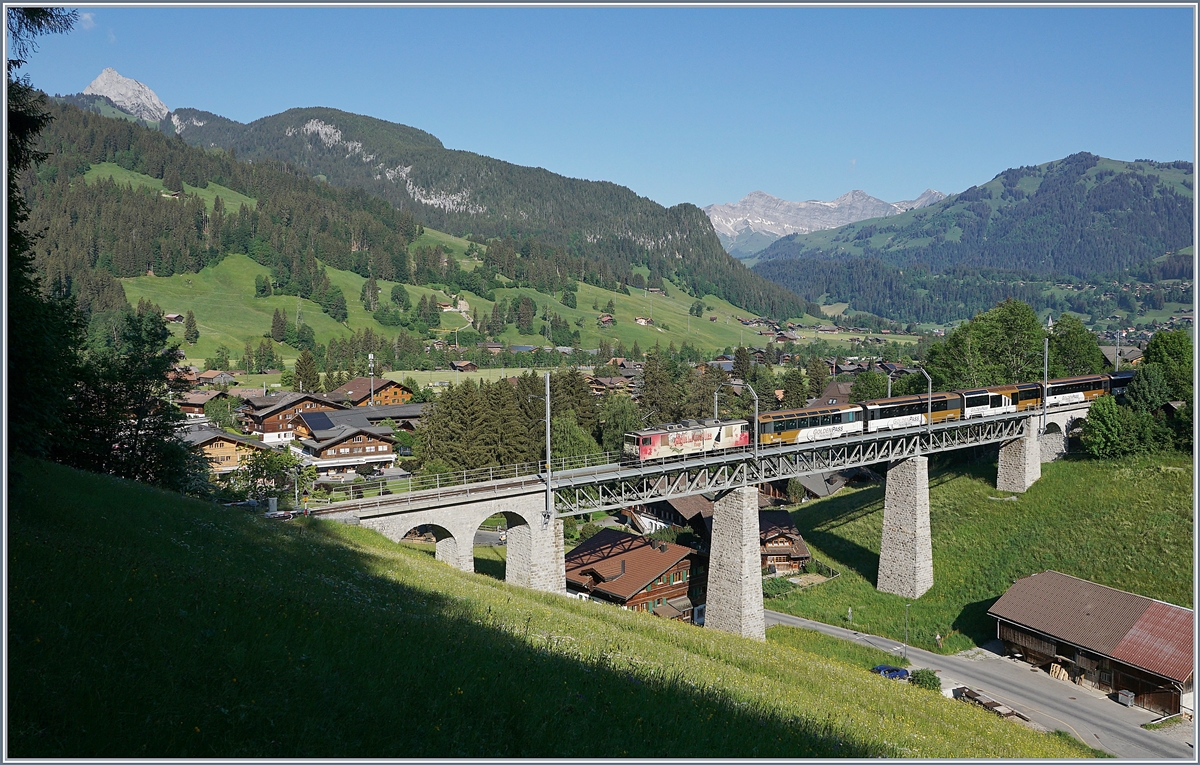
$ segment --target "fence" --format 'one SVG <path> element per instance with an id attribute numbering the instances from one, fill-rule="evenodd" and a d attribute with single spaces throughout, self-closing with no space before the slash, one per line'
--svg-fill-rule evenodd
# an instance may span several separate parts
<path id="1" fill-rule="evenodd" d="M 309 506 L 322 506 L 344 501 L 398 494 L 440 490 L 444 488 L 542 475 L 544 471 L 545 462 L 529 462 L 511 465 L 496 466 L 429 475 L 412 474 L 407 476 L 329 486 L 329 492 L 327 496 L 310 495 Z M 550 463 L 551 471 L 555 473 L 570 470 L 608 465 L 619 460 L 619 453 L 605 452 L 604 453 L 564 458 L 553 458 Z"/>

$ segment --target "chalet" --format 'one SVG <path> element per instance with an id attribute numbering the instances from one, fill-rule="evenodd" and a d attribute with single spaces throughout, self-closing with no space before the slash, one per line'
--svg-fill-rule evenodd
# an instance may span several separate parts
<path id="1" fill-rule="evenodd" d="M 194 366 L 176 366 L 169 371 L 167 376 L 169 380 L 181 379 L 187 382 L 195 384 L 198 380 L 199 370 Z"/>
<path id="2" fill-rule="evenodd" d="M 804 570 L 811 559 L 811 554 L 800 533 L 788 513 L 783 510 L 759 510 L 761 567 L 772 573 L 797 573 Z"/>
<path id="3" fill-rule="evenodd" d="M 246 457 L 256 450 L 271 448 L 257 439 L 234 434 L 209 426 L 192 426 L 183 433 L 183 440 L 190 445 L 200 449 L 209 462 L 212 474 L 217 477 L 229 474 L 241 467 Z"/>
<path id="4" fill-rule="evenodd" d="M 818 333 L 823 333 L 827 334 L 832 333 L 836 333 L 839 329 L 835 326 L 819 325 L 815 328 Z"/>
<path id="5" fill-rule="evenodd" d="M 830 496 L 839 491 L 847 484 L 848 478 L 855 471 L 830 472 L 813 474 L 797 477 L 798 481 L 805 490 L 803 502 L 810 498 L 822 498 Z"/>
<path id="6" fill-rule="evenodd" d="M 438 302 L 437 305 L 441 312 L 453 312 L 458 311 L 454 303 L 446 302 Z"/>
<path id="7" fill-rule="evenodd" d="M 197 375 L 197 384 L 206 385 L 230 385 L 235 382 L 235 378 L 231 373 L 221 370 L 207 370 Z"/>
<path id="8" fill-rule="evenodd" d="M 469 361 L 451 361 L 449 364 L 452 371 L 459 372 L 473 372 L 478 370 L 478 366 L 474 362 L 467 360 Z"/>
<path id="9" fill-rule="evenodd" d="M 705 572 L 701 557 L 693 550 L 683 546 L 632 535 L 610 528 L 604 528 L 565 555 L 567 588 L 569 593 L 582 599 L 606 603 L 679 621 L 702 623 L 705 598 Z"/>
<path id="10" fill-rule="evenodd" d="M 615 321 L 614 317 L 609 314 L 605 313 L 599 316 L 597 320 L 597 324 L 602 327 L 607 327 L 612 325 Z"/>
<path id="11" fill-rule="evenodd" d="M 313 427 L 308 438 L 297 438 L 290 448 L 306 466 L 315 466 L 319 476 L 338 475 L 370 465 L 386 469 L 394 466 L 396 457 L 394 447 L 396 442 L 388 426 L 356 427 L 346 424 L 334 424 L 328 429 L 315 429 L 320 413 L 315 413 L 318 417 L 311 417 Z"/>
<path id="12" fill-rule="evenodd" d="M 294 439 L 295 420 L 301 413 L 311 411 L 333 411 L 347 408 L 345 405 L 320 394 L 306 393 L 288 393 L 272 396 L 247 398 L 237 411 L 238 419 L 244 433 L 257 435 L 265 443 L 276 443 Z"/>
<path id="13" fill-rule="evenodd" d="M 487 351 L 493 355 L 497 355 L 503 351 L 503 345 L 498 342 L 484 342 L 482 343 L 477 343 L 477 347 Z"/>
<path id="14" fill-rule="evenodd" d="M 588 377 L 587 382 L 593 395 L 597 396 L 601 396 L 609 392 L 617 392 L 624 393 L 629 391 L 630 385 L 630 381 L 623 376 L 614 376 L 612 377 Z"/>
<path id="15" fill-rule="evenodd" d="M 844 382 L 830 381 L 817 399 L 817 404 L 831 406 L 849 403 L 850 393 L 853 383 L 849 382 Z"/>
<path id="16" fill-rule="evenodd" d="M 357 377 L 340 386 L 329 394 L 329 400 L 340 400 L 350 406 L 387 405 L 398 405 L 410 403 L 414 392 L 398 382 L 384 378 Z M 372 385 L 374 395 L 372 399 Z"/>
<path id="17" fill-rule="evenodd" d="M 204 406 L 211 400 L 222 398 L 227 398 L 227 394 L 219 390 L 210 390 L 208 391 L 195 391 L 185 394 L 180 400 L 176 402 L 179 408 L 189 418 L 201 418 L 205 417 Z"/>
<path id="18" fill-rule="evenodd" d="M 645 326 L 649 326 L 655 324 L 651 318 L 638 316 L 639 317 L 635 317 L 635 323 Z"/>
<path id="19" fill-rule="evenodd" d="M 659 288 L 651 287 L 647 290 L 650 294 L 665 295 L 664 289 Z"/>
<path id="20" fill-rule="evenodd" d="M 709 316 L 708 320 L 711 322 L 716 322 L 717 320 L 717 316 L 713 315 Z"/>
<path id="21" fill-rule="evenodd" d="M 529 353 L 534 351 L 538 347 L 530 345 L 514 345 L 509 348 L 512 353 Z"/>
<path id="22" fill-rule="evenodd" d="M 1139 365 L 1142 361 L 1142 351 L 1135 346 L 1123 346 L 1120 349 L 1121 365 L 1130 367 Z M 1115 345 L 1109 346 L 1099 346 L 1101 351 L 1110 366 L 1115 366 L 1117 350 Z"/>
<path id="23" fill-rule="evenodd" d="M 355 407 L 341 410 L 325 411 L 310 410 L 300 413 L 293 421 L 295 438 L 315 438 L 314 434 L 323 431 L 330 431 L 342 426 L 358 428 L 391 427 L 390 432 L 404 431 L 413 432 L 418 424 L 427 404 L 406 404 L 371 407 Z"/>
<path id="24" fill-rule="evenodd" d="M 1132 703 L 1163 715 L 1194 712 L 1194 610 L 1137 595 L 1050 570 L 1018 579 L 987 612 L 997 623 L 997 636 L 1010 652 L 1037 666 L 1047 667 L 1052 676 L 1122 697 Z"/>
<path id="25" fill-rule="evenodd" d="M 175 313 L 166 313 L 163 318 L 166 322 L 173 323 L 185 323 L 185 318 L 183 315 Z"/>

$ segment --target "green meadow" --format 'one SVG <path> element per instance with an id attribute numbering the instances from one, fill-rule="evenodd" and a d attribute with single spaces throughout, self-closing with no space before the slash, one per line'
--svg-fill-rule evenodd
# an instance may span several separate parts
<path id="1" fill-rule="evenodd" d="M 11 462 L 7 525 L 8 756 L 18 758 L 390 758 L 881 757 L 1078 758 L 1092 753 L 1068 737 L 1039 733 L 919 688 L 886 680 L 778 629 L 763 643 L 593 603 L 512 587 L 489 576 L 459 572 L 366 529 L 312 519 L 278 522 L 109 477 L 89 475 L 43 462 Z"/>
<path id="2" fill-rule="evenodd" d="M 930 469 L 930 512 L 934 573 L 934 586 L 910 605 L 909 643 L 926 650 L 952 654 L 987 642 L 995 637 L 995 625 L 985 612 L 1015 579 L 1049 569 L 1186 607 L 1193 607 L 1193 465 L 1188 455 L 1171 453 L 1116 460 L 1067 459 L 1042 465 L 1042 476 L 1025 494 L 1011 495 L 995 490 L 995 462 L 955 463 Z M 770 600 L 771 609 L 846 627 L 849 608 L 855 630 L 901 640 L 904 636 L 906 599 L 876 591 L 885 486 L 881 483 L 859 488 L 848 488 L 831 497 L 802 504 L 790 512 L 814 555 L 843 574 L 827 583 Z M 940 652 L 933 638 L 939 633 L 945 637 Z"/>
<path id="3" fill-rule="evenodd" d="M 103 162 L 92 165 L 83 177 L 85 182 L 91 183 L 103 178 L 110 178 L 119 184 L 131 184 L 136 187 L 145 186 L 161 192 L 166 190 L 161 180 L 125 169 L 114 163 Z M 197 196 L 203 200 L 208 210 L 211 211 L 216 197 L 220 196 L 228 213 L 235 213 L 243 204 L 254 210 L 257 200 L 212 182 L 208 182 L 205 188 L 196 187 L 183 183 L 185 194 Z"/>

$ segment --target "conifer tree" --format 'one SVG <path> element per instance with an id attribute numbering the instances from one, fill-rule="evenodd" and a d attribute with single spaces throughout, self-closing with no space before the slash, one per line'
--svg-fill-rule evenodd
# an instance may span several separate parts
<path id="1" fill-rule="evenodd" d="M 671 378 L 659 354 L 653 352 L 647 355 L 643 373 L 643 382 L 639 405 L 643 412 L 649 414 L 648 424 L 678 421 L 678 403 L 682 397 L 677 387 Z"/>
<path id="2" fill-rule="evenodd" d="M 809 359 L 807 366 L 808 394 L 809 398 L 817 397 L 821 395 L 827 384 L 829 376 L 829 368 L 827 363 L 816 354 Z"/>
<path id="3" fill-rule="evenodd" d="M 639 344 L 635 338 L 634 344 L 630 353 L 631 357 L 634 361 L 639 361 L 643 359 L 643 354 Z"/>
<path id="4" fill-rule="evenodd" d="M 184 337 L 185 341 L 193 346 L 198 340 L 200 335 L 192 309 L 188 310 L 185 318 Z"/>
<path id="5" fill-rule="evenodd" d="M 296 389 L 306 392 L 317 392 L 320 388 L 320 379 L 315 358 L 306 348 L 300 354 L 296 362 L 294 376 Z"/>
<path id="6" fill-rule="evenodd" d="M 784 409 L 800 408 L 804 407 L 809 396 L 807 382 L 803 373 L 799 368 L 794 366 L 789 368 L 784 376 L 783 383 L 784 396 L 782 404 Z"/>
<path id="7" fill-rule="evenodd" d="M 732 377 L 746 382 L 750 382 L 753 364 L 748 350 L 743 346 L 739 346 L 735 351 L 732 372 Z"/>
<path id="8" fill-rule="evenodd" d="M 281 310 L 276 308 L 273 315 L 270 337 L 277 342 L 283 342 L 286 336 L 286 319 Z"/>

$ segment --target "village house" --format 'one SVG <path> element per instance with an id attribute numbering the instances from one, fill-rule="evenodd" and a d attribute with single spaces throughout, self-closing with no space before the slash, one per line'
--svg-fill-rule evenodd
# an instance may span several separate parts
<path id="1" fill-rule="evenodd" d="M 598 397 L 603 395 L 608 392 L 616 392 L 625 393 L 629 391 L 630 385 L 630 381 L 626 378 L 622 376 L 606 377 L 598 377 L 588 376 L 586 380 L 593 395 Z"/>
<path id="2" fill-rule="evenodd" d="M 632 535 L 612 528 L 604 528 L 565 555 L 567 588 L 569 593 L 582 599 L 606 603 L 678 621 L 702 623 L 705 597 L 705 571 L 701 556 L 688 547 Z"/>
<path id="3" fill-rule="evenodd" d="M 177 313 L 166 313 L 163 318 L 166 322 L 173 323 L 185 323 L 185 316 Z"/>
<path id="4" fill-rule="evenodd" d="M 306 466 L 315 466 L 319 476 L 340 475 L 350 471 L 357 471 L 368 465 L 382 469 L 393 468 L 396 458 L 394 448 L 396 442 L 391 429 L 383 425 L 361 427 L 344 422 L 333 422 L 321 412 L 311 412 L 300 415 L 306 437 L 297 437 L 290 447 Z"/>
<path id="5" fill-rule="evenodd" d="M 652 319 L 647 317 L 638 316 L 634 318 L 636 324 L 646 326 L 653 325 L 654 323 Z"/>
<path id="6" fill-rule="evenodd" d="M 180 410 L 190 419 L 201 418 L 205 417 L 204 406 L 211 400 L 228 397 L 225 392 L 218 390 L 210 390 L 208 391 L 193 391 L 186 394 L 176 403 Z"/>
<path id="7" fill-rule="evenodd" d="M 332 411 L 348 408 L 345 404 L 331 400 L 324 395 L 309 393 L 288 393 L 246 399 L 237 411 L 238 420 L 244 433 L 255 435 L 266 443 L 276 443 L 293 440 L 294 436 L 295 420 L 301 413 L 311 411 Z"/>
<path id="8" fill-rule="evenodd" d="M 1130 346 L 1122 345 L 1120 351 L 1121 365 L 1126 368 L 1137 366 L 1142 362 L 1142 350 L 1136 346 L 1128 345 Z M 1110 369 L 1116 366 L 1117 348 L 1114 344 L 1108 346 L 1100 346 L 1100 349 L 1109 365 Z"/>
<path id="9" fill-rule="evenodd" d="M 1117 693 L 1120 700 L 1167 716 L 1181 712 L 1194 714 L 1194 611 L 1050 570 L 1018 579 L 987 612 L 997 622 L 997 635 L 1011 654 L 1050 671 L 1051 676 L 1108 693 Z"/>
<path id="10" fill-rule="evenodd" d="M 238 435 L 210 426 L 195 425 L 188 428 L 183 434 L 183 440 L 190 445 L 200 449 L 210 465 L 210 470 L 214 477 L 224 476 L 235 471 L 241 467 L 247 456 L 257 450 L 269 449 L 270 447 L 256 439 Z"/>
<path id="11" fill-rule="evenodd" d="M 469 361 L 452 361 L 448 363 L 452 371 L 459 372 L 473 372 L 478 370 L 478 366 L 474 362 L 467 360 Z"/>
<path id="12" fill-rule="evenodd" d="M 816 399 L 815 404 L 830 406 L 839 405 L 849 403 L 850 393 L 853 383 L 847 382 L 830 381 L 822 392 Z"/>
<path id="13" fill-rule="evenodd" d="M 799 531 L 788 513 L 783 510 L 759 510 L 761 567 L 770 573 L 789 574 L 803 571 L 811 559 L 811 554 Z"/>
<path id="14" fill-rule="evenodd" d="M 235 381 L 234 375 L 229 372 L 221 370 L 207 370 L 198 374 L 196 380 L 197 384 L 204 385 L 232 385 Z"/>
<path id="15" fill-rule="evenodd" d="M 331 401 L 340 401 L 350 406 L 358 407 L 372 405 L 397 405 L 410 403 L 414 392 L 396 381 L 380 377 L 357 377 L 340 386 L 329 393 L 327 398 Z M 372 399 L 372 385 L 374 394 Z"/>
<path id="16" fill-rule="evenodd" d="M 611 326 L 614 322 L 615 324 L 615 320 L 610 314 L 604 313 L 597 318 L 597 324 L 602 327 L 606 327 Z"/>
<path id="17" fill-rule="evenodd" d="M 481 343 L 477 343 L 477 347 L 487 351 L 493 355 L 497 355 L 503 351 L 503 345 L 498 342 L 483 342 Z"/>

